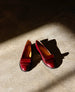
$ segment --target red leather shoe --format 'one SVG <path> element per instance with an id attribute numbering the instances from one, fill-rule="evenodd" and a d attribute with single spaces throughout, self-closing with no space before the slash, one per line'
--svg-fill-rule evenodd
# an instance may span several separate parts
<path id="1" fill-rule="evenodd" d="M 31 42 L 28 40 L 26 43 L 22 56 L 20 62 L 20 67 L 22 71 L 27 71 L 30 65 L 31 61 L 31 53 L 32 55 L 31 50 Z"/>
<path id="2" fill-rule="evenodd" d="M 36 45 L 35 43 L 36 48 L 40 54 L 44 63 L 45 63 L 45 65 L 51 68 L 54 68 L 54 55 L 52 55 L 48 49 L 40 42 L 36 40 Z"/>

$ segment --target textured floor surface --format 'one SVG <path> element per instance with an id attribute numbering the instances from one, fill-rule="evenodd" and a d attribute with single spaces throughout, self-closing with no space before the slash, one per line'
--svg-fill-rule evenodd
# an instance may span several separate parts
<path id="1" fill-rule="evenodd" d="M 4 9 L 2 13 L 3 15 L 4 13 L 6 17 L 2 19 L 1 17 L 0 21 L 2 27 L 0 31 L 1 32 L 0 36 L 0 92 L 75 92 L 75 31 L 75 26 L 74 28 L 75 20 L 74 13 L 70 11 L 66 12 L 67 11 L 62 12 L 56 16 L 52 18 L 49 24 L 49 22 L 39 26 L 35 28 L 27 29 L 27 27 L 30 27 L 25 25 L 25 28 L 24 26 L 24 22 L 19 21 L 11 19 L 13 11 L 11 14 L 10 9 L 8 12 L 4 12 L 7 11 Z M 69 52 L 69 54 L 63 57 L 65 58 L 61 60 L 63 61 L 62 63 L 59 67 L 55 69 L 51 69 L 45 66 L 42 61 L 35 66 L 32 70 L 28 72 L 24 72 L 20 70 L 19 63 L 21 56 L 23 50 L 26 42 L 28 39 L 31 40 L 32 44 L 34 44 L 36 40 L 42 40 L 46 39 L 50 40 L 55 39 L 58 47 L 61 53 L 62 54 L 68 52 Z M 19 34 L 18 30 L 19 31 L 21 31 L 22 29 L 22 34 L 12 37 L 10 36 L 13 34 Z M 17 32 L 11 30 L 16 30 L 14 27 L 16 26 L 17 24 Z M 5 26 L 6 24 L 9 25 L 9 26 L 13 24 L 13 27 L 11 26 L 12 27 Z M 31 30 L 28 32 L 26 32 L 26 30 Z M 30 24 L 32 25 L 34 24 L 29 22 Z M 25 29 L 25 33 L 23 32 Z M 26 25 L 26 20 L 25 23 Z M 10 31 L 8 30 L 11 29 Z M 23 22 L 23 26 L 22 24 Z M 4 28 L 3 26 L 4 24 Z M 8 38 L 7 36 L 8 34 Z M 3 37 L 3 41 L 2 39 Z M 11 16 L 8 16 L 9 15 Z M 15 18 L 15 15 L 14 16 Z M 49 19 L 49 16 L 48 17 Z M 9 39 L 10 38 L 12 39 Z"/>

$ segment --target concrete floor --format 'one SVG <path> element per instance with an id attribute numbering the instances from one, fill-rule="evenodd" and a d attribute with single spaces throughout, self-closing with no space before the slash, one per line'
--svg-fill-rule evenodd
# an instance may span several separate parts
<path id="1" fill-rule="evenodd" d="M 74 20 L 75 18 L 73 12 L 69 12 L 61 12 L 60 14 L 56 14 L 58 15 L 52 18 L 50 22 L 46 23 L 35 28 L 27 29 L 27 26 L 26 26 L 24 27 L 24 23 L 27 23 L 25 22 L 18 21 L 20 22 L 18 23 L 17 18 L 16 21 L 17 21 L 15 24 L 15 20 L 11 20 L 14 25 L 16 25 L 17 22 L 17 30 L 15 33 L 16 28 L 15 30 L 12 26 L 11 27 L 2 26 L 1 30 L 0 44 L 0 92 L 75 92 L 75 54 L 75 34 L 74 25 L 75 21 Z M 36 40 L 42 40 L 47 39 L 50 41 L 54 39 L 55 39 L 56 43 L 60 53 L 64 55 L 64 58 L 62 58 L 62 63 L 58 68 L 52 69 L 51 69 L 47 67 L 43 64 L 42 60 L 34 67 L 28 72 L 24 72 L 20 70 L 19 63 L 21 57 L 25 44 L 28 39 L 31 40 L 32 44 L 34 44 Z M 10 17 L 6 16 L 6 18 L 5 19 L 0 21 L 3 26 L 4 24 L 4 21 L 6 21 L 5 23 L 9 23 L 10 24 L 11 22 L 6 20 L 10 20 L 12 16 L 10 10 L 8 14 L 8 12 L 2 14 L 10 15 Z M 16 32 L 21 31 L 21 29 L 23 30 L 22 32 L 22 34 L 14 35 L 16 36 L 10 36 L 13 34 L 18 33 Z M 68 56 L 64 54 L 67 52 L 69 52 Z M 4 28 L 7 29 L 7 32 L 4 31 Z M 57 53 L 54 54 L 60 59 L 59 58 Z M 10 30 L 11 32 L 8 30 L 12 28 L 12 30 Z M 25 30 L 29 30 L 31 31 L 26 32 L 27 31 Z M 7 36 L 8 34 L 9 33 L 9 36 Z M 24 29 L 25 31 L 23 33 Z M 29 25 L 32 23 L 28 24 Z M 54 48 L 53 46 L 52 49 Z M 23 25 L 21 24 L 23 23 Z M 19 28 L 20 30 L 18 30 Z M 5 34 L 6 32 L 7 34 Z M 3 41 L 2 39 L 3 37 Z M 13 33 L 12 31 L 13 30 Z M 10 38 L 12 39 L 9 39 Z M 25 28 L 26 27 L 26 29 Z"/>

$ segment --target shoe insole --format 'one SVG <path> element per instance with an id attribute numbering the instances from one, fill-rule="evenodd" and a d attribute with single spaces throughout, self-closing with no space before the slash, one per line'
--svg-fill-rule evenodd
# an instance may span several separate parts
<path id="1" fill-rule="evenodd" d="M 31 58 L 31 42 L 29 41 L 27 41 L 25 48 L 23 53 L 22 58 Z"/>
<path id="2" fill-rule="evenodd" d="M 48 56 L 52 54 L 42 45 L 39 45 L 39 48 L 41 52 L 44 56 Z"/>

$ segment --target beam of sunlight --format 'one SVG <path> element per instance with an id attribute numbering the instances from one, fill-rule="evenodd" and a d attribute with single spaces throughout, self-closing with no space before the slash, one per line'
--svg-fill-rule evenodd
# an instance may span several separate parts
<path id="1" fill-rule="evenodd" d="M 22 89 L 22 91 L 25 90 L 28 92 L 32 92 L 30 91 L 34 92 L 34 90 L 38 89 L 39 91 L 40 92 L 45 92 L 47 91 L 43 91 L 51 86 L 52 92 L 56 92 L 52 90 L 55 88 L 59 89 L 60 87 L 64 92 L 65 85 L 70 82 L 67 82 L 71 77 L 70 84 L 71 86 L 71 83 L 73 87 L 75 84 L 73 81 L 74 79 L 75 81 L 74 74 L 75 70 L 75 50 L 74 52 L 75 46 L 75 41 L 74 43 L 75 37 L 73 33 L 72 33 L 70 29 L 69 29 L 63 25 L 58 23 L 52 23 L 54 24 L 50 24 L 44 25 L 27 33 L 20 35 L 14 38 L 4 42 L 0 44 L 0 82 L 1 82 L 0 86 L 5 89 L 8 88 L 7 91 L 11 88 L 15 91 L 16 88 L 16 90 L 20 90 Z M 28 39 L 31 40 L 32 43 L 36 43 L 34 42 L 37 40 L 41 41 L 40 40 L 46 39 L 48 38 L 49 40 L 56 39 L 57 43 L 57 45 L 59 48 L 61 52 L 61 53 L 68 52 L 70 53 L 63 61 L 62 65 L 57 69 L 50 69 L 40 62 L 38 66 L 37 66 L 31 71 L 27 73 L 22 73 L 20 70 L 19 65 L 19 61 L 21 57 L 22 52 L 24 48 L 25 44 Z M 60 81 L 60 84 L 57 82 Z M 56 85 L 59 84 L 60 86 Z M 64 82 L 61 81 L 64 80 Z M 69 85 L 67 86 L 68 88 L 69 86 Z M 74 89 L 74 87 L 71 88 Z M 5 76 L 7 77 L 2 77 Z M 49 83 L 48 85 L 46 84 Z M 74 72 L 72 72 L 73 70 Z M 49 82 L 50 80 L 50 84 Z M 23 89 L 21 88 L 23 87 Z M 33 91 L 32 90 L 33 88 Z"/>

